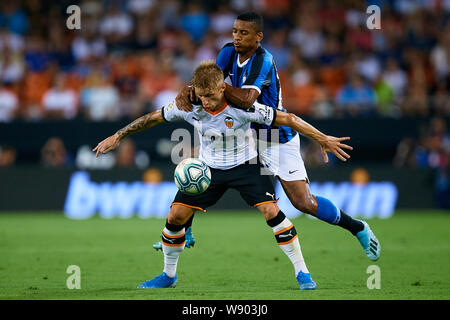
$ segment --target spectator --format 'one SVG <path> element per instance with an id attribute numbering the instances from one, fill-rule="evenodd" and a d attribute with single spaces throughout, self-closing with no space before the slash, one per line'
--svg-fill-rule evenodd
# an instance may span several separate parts
<path id="1" fill-rule="evenodd" d="M 316 98 L 313 104 L 312 109 L 312 116 L 319 119 L 324 118 L 331 118 L 334 114 L 335 112 L 333 103 L 328 94 L 326 89 L 322 86 L 318 86 Z"/>
<path id="2" fill-rule="evenodd" d="M 105 57 L 106 53 L 106 44 L 104 38 L 100 37 L 96 37 L 93 33 L 87 31 L 83 33 L 76 37 L 72 43 L 72 53 L 75 59 L 79 61 L 92 61 L 93 59 Z"/>
<path id="3" fill-rule="evenodd" d="M 217 48 L 216 45 L 216 39 L 214 33 L 210 32 L 211 33 L 207 33 L 201 44 L 196 51 L 195 55 L 196 63 L 199 64 L 199 62 L 207 60 L 215 60 L 217 55 L 217 50 L 220 50 L 223 45 L 228 41 L 226 39 L 221 47 L 220 44 Z M 229 36 L 228 33 L 227 36 Z"/>
<path id="4" fill-rule="evenodd" d="M 28 28 L 28 20 L 26 15 L 23 11 L 18 8 L 18 1 L 3 1 L 0 12 L 0 27 L 6 27 L 13 33 L 21 35 L 25 34 Z"/>
<path id="5" fill-rule="evenodd" d="M 290 56 L 288 47 L 286 45 L 287 40 L 286 39 L 287 35 L 287 31 L 284 29 L 277 29 L 271 33 L 270 37 L 268 42 L 265 42 L 265 46 L 269 52 L 271 52 L 276 62 L 276 65 L 279 70 L 285 70 L 289 62 L 289 56 Z"/>
<path id="6" fill-rule="evenodd" d="M 163 29 L 174 29 L 178 27 L 180 19 L 179 13 L 180 11 L 181 2 L 177 0 L 163 0 L 158 2 L 158 20 L 157 27 Z"/>
<path id="7" fill-rule="evenodd" d="M 303 60 L 299 60 L 297 65 L 292 66 L 293 70 L 292 71 L 291 78 L 293 88 L 291 94 L 294 99 L 289 99 L 289 110 L 301 115 L 312 114 L 312 105 L 316 100 L 318 96 L 318 91 L 319 89 L 314 78 L 314 74 L 313 69 L 307 67 Z"/>
<path id="8" fill-rule="evenodd" d="M 393 165 L 398 168 L 405 167 L 416 167 L 417 165 L 415 155 L 416 141 L 409 137 L 401 140 L 397 146 L 395 155 L 393 161 Z"/>
<path id="9" fill-rule="evenodd" d="M 59 137 L 52 137 L 47 140 L 45 144 L 41 150 L 41 164 L 45 167 L 62 167 L 70 165 L 70 160 L 63 142 Z"/>
<path id="10" fill-rule="evenodd" d="M 189 82 L 192 78 L 193 73 L 195 69 L 199 63 L 196 58 L 196 47 L 192 41 L 190 40 L 189 36 L 184 36 L 180 38 L 179 44 L 180 54 L 173 58 L 173 68 L 183 82 Z"/>
<path id="11" fill-rule="evenodd" d="M 319 61 L 322 66 L 330 66 L 330 67 L 339 65 L 339 64 L 343 59 L 343 57 L 338 39 L 335 37 L 330 36 L 325 38 L 323 46 L 323 50 L 321 50 L 319 57 Z"/>
<path id="12" fill-rule="evenodd" d="M 373 83 L 376 81 L 381 71 L 381 67 L 380 63 L 375 55 L 371 54 L 366 54 L 362 53 L 364 54 L 360 54 L 357 60 L 355 65 L 360 75 L 364 78 L 368 80 Z"/>
<path id="13" fill-rule="evenodd" d="M 17 153 L 15 149 L 13 147 L 9 146 L 0 146 L 0 168 L 2 168 L 12 166 L 16 163 Z"/>
<path id="14" fill-rule="evenodd" d="M 100 34 L 104 36 L 107 42 L 111 49 L 119 48 L 126 43 L 125 42 L 129 40 L 133 32 L 134 24 L 132 17 L 125 11 L 121 11 L 117 3 L 115 2 L 108 7 L 106 14 L 100 22 L 99 29 Z"/>
<path id="15" fill-rule="evenodd" d="M 163 176 L 161 171 L 157 168 L 148 168 L 143 174 L 143 182 L 146 183 L 159 183 L 163 181 Z"/>
<path id="16" fill-rule="evenodd" d="M 132 140 L 128 138 L 121 141 L 121 142 L 117 150 L 116 156 L 116 160 L 115 165 L 118 167 L 135 167 L 136 165 L 135 161 L 136 155 L 136 146 L 133 140 Z"/>
<path id="17" fill-rule="evenodd" d="M 12 33 L 8 28 L 0 26 L 0 50 L 4 48 L 4 47 L 8 47 L 13 53 L 22 53 L 24 49 L 25 45 L 23 37 L 17 34 Z"/>
<path id="18" fill-rule="evenodd" d="M 82 90 L 81 96 L 82 104 L 85 109 L 86 113 L 88 119 L 96 121 L 113 120 L 117 120 L 120 116 L 120 110 L 118 105 L 119 99 L 119 94 L 117 89 L 112 85 L 110 80 L 105 75 L 98 71 L 96 71 L 96 77 L 93 77 L 91 83 L 88 83 L 84 90 Z"/>
<path id="19" fill-rule="evenodd" d="M 376 98 L 375 91 L 368 84 L 364 83 L 362 77 L 356 74 L 352 74 L 350 77 L 350 81 L 339 90 L 336 97 L 337 109 L 338 115 L 345 116 L 345 115 L 354 116 L 361 115 L 365 116 L 373 114 L 376 102 Z"/>
<path id="20" fill-rule="evenodd" d="M 78 111 L 78 100 L 76 92 L 66 87 L 65 83 L 66 77 L 64 73 L 60 73 L 55 76 L 54 80 L 54 84 L 44 95 L 42 102 L 43 109 L 46 118 L 67 119 L 73 119 L 77 115 Z"/>
<path id="21" fill-rule="evenodd" d="M 0 122 L 7 122 L 11 121 L 17 117 L 19 112 L 18 98 L 15 92 L 10 89 L 8 83 L 0 82 Z"/>
<path id="22" fill-rule="evenodd" d="M 450 97 L 449 92 L 448 92 L 446 83 L 442 81 L 438 81 L 437 89 L 434 93 L 432 104 L 434 109 L 434 113 L 439 116 L 450 116 Z"/>
<path id="23" fill-rule="evenodd" d="M 3 46 L 0 53 L 0 81 L 8 82 L 12 83 L 16 83 L 22 80 L 25 71 L 25 67 L 22 55 L 18 53 L 14 53 L 14 52 L 10 50 L 8 46 Z"/>
<path id="24" fill-rule="evenodd" d="M 48 51 L 46 47 L 45 39 L 38 34 L 34 33 L 27 37 L 25 59 L 27 68 L 29 72 L 45 72 L 49 67 L 51 59 L 50 53 Z"/>
<path id="25" fill-rule="evenodd" d="M 441 81 L 446 80 L 449 74 L 450 70 L 450 35 L 449 37 L 450 28 L 447 28 L 446 32 L 440 35 L 437 45 L 433 48 L 430 54 L 431 62 L 433 66 L 436 77 L 436 81 Z"/>
<path id="26" fill-rule="evenodd" d="M 413 82 L 408 88 L 406 96 L 401 105 L 402 116 L 425 116 L 429 114 L 429 103 L 426 90 L 426 86 L 421 82 Z"/>
<path id="27" fill-rule="evenodd" d="M 386 62 L 386 68 L 383 73 L 383 79 L 386 83 L 388 85 L 393 89 L 394 94 L 397 99 L 402 98 L 405 93 L 405 91 L 408 81 L 407 77 L 405 72 L 399 68 L 397 61 L 391 58 Z"/>
<path id="28" fill-rule="evenodd" d="M 323 51 L 324 43 L 324 35 L 320 32 L 319 25 L 319 21 L 309 12 L 303 12 L 297 20 L 297 24 L 296 28 L 291 31 L 289 35 L 289 42 L 299 48 L 301 52 L 303 58 L 310 60 L 313 59 L 317 59 Z"/>
<path id="29" fill-rule="evenodd" d="M 181 18 L 181 26 L 183 30 L 187 32 L 195 43 L 199 43 L 203 38 L 210 24 L 210 19 L 208 15 L 204 12 L 202 8 L 197 1 L 189 1 L 185 13 Z"/>
<path id="30" fill-rule="evenodd" d="M 135 15 L 144 15 L 147 13 L 155 6 L 156 2 L 155 0 L 130 0 L 128 1 L 127 2 L 127 9 Z"/>
<path id="31" fill-rule="evenodd" d="M 215 2 L 202 1 L 154 0 L 106 1 L 84 0 L 79 3 L 82 11 L 82 30 L 71 30 L 57 27 L 65 24 L 66 2 L 6 1 L 0 2 L 0 80 L 11 84 L 21 107 L 19 115 L 29 119 L 40 119 L 43 95 L 49 90 L 58 69 L 68 74 L 70 87 L 75 90 L 92 87 L 90 79 L 98 68 L 107 73 L 108 93 L 116 92 L 118 115 L 113 113 L 112 118 L 117 119 L 150 110 L 158 101 L 172 95 L 179 79 L 183 82 L 189 82 L 192 70 L 199 61 L 216 58 L 217 53 L 224 44 L 231 41 L 231 27 L 238 12 L 253 10 L 262 13 L 265 19 L 264 45 L 273 53 L 282 81 L 284 102 L 294 107 L 299 106 L 301 114 L 315 114 L 315 110 L 327 110 L 316 115 L 325 116 L 335 108 L 336 100 L 330 109 L 329 97 L 337 97 L 337 92 L 346 86 L 346 75 L 357 71 L 376 94 L 377 100 L 368 99 L 371 112 L 392 116 L 411 116 L 448 115 L 450 36 L 447 1 L 419 1 L 399 0 L 382 3 L 382 30 L 368 30 L 365 25 L 366 20 L 365 5 L 356 1 L 313 0 L 295 1 L 256 0 Z M 293 54 L 304 60 L 309 67 L 308 76 L 311 80 L 298 85 L 303 73 L 291 70 L 289 57 Z M 128 70 L 132 59 L 140 62 L 134 64 L 135 72 L 130 76 L 116 75 L 117 69 Z M 320 102 L 316 103 L 311 85 L 322 88 Z M 352 63 L 356 69 L 349 73 L 344 66 Z M 82 97 L 87 97 L 90 90 L 84 90 Z M 367 115 L 356 111 L 355 116 Z M 338 110 L 344 110 L 340 104 Z"/>
<path id="32" fill-rule="evenodd" d="M 176 73 L 174 72 L 170 57 L 167 54 L 164 58 L 162 53 L 155 61 L 150 63 L 144 67 L 144 73 L 140 80 L 138 92 L 140 100 L 146 105 L 145 109 L 148 111 L 155 110 L 152 108 L 159 107 L 159 106 L 154 105 L 154 99 L 159 93 L 170 88 L 174 88 L 175 84 L 178 80 Z M 150 55 L 148 58 L 152 61 L 154 57 Z"/>
<path id="33" fill-rule="evenodd" d="M 181 83 L 178 79 L 171 83 L 171 86 L 159 92 L 155 97 L 153 103 L 154 108 L 157 109 L 169 104 L 175 100 L 175 99 L 182 87 Z"/>
<path id="34" fill-rule="evenodd" d="M 136 33 L 135 37 L 131 43 L 131 48 L 137 50 L 144 50 L 155 49 L 157 46 L 157 32 L 156 21 L 155 17 L 149 14 L 141 15 L 137 18 Z"/>
<path id="35" fill-rule="evenodd" d="M 376 80 L 374 88 L 375 90 L 376 98 L 377 102 L 377 106 L 379 114 L 386 116 L 394 116 L 398 115 L 397 109 L 394 104 L 394 91 L 386 82 L 380 75 Z"/>
<path id="36" fill-rule="evenodd" d="M 211 16 L 211 28 L 213 32 L 217 35 L 229 34 L 233 26 L 236 16 L 234 12 L 230 8 L 228 4 L 224 2 L 219 4 L 218 8 Z"/>

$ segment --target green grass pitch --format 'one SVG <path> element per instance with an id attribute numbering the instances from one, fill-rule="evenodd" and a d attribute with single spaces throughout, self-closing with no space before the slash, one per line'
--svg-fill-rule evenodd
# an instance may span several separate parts
<path id="1" fill-rule="evenodd" d="M 181 255 L 178 266 L 178 286 L 174 289 L 146 290 L 136 288 L 142 281 L 150 279 L 162 271 L 163 255 L 152 248 L 153 242 L 159 239 L 165 220 L 132 218 L 127 220 L 116 219 L 106 220 L 96 217 L 88 220 L 76 221 L 65 218 L 62 213 L 0 213 L 0 299 L 171 299 L 184 300 L 207 299 L 255 300 L 322 299 L 450 299 L 450 214 L 436 211 L 396 212 L 391 219 L 367 219 L 382 245 L 381 258 L 375 262 L 368 260 L 356 239 L 346 230 L 303 216 L 293 219 L 308 267 L 319 288 L 314 291 L 300 291 L 290 262 L 278 247 L 271 230 L 257 211 L 242 212 L 210 210 L 207 214 L 197 214 L 193 228 L 197 242 L 194 248 L 185 250 Z M 66 286 L 68 265 L 78 265 L 81 271 L 81 289 L 69 290 Z M 369 290 L 366 285 L 369 275 L 366 270 L 371 264 L 380 267 L 381 288 Z"/>

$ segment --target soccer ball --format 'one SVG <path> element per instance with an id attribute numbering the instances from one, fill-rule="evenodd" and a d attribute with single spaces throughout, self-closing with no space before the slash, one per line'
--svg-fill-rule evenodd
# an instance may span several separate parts
<path id="1" fill-rule="evenodd" d="M 180 191 L 188 195 L 197 195 L 202 193 L 206 191 L 209 186 L 211 182 L 211 172 L 209 167 L 202 161 L 198 159 L 194 158 L 188 158 L 181 161 L 177 166 L 174 173 L 174 179 L 175 183 Z"/>

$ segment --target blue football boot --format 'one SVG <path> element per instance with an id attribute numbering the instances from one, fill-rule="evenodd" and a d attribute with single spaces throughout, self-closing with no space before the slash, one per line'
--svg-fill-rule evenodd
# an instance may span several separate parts
<path id="1" fill-rule="evenodd" d="M 301 270 L 296 277 L 297 279 L 299 284 L 300 290 L 313 290 L 317 288 L 316 284 L 312 279 L 310 273 L 303 273 Z"/>
<path id="2" fill-rule="evenodd" d="M 189 248 L 194 247 L 195 243 L 195 239 L 192 232 L 192 227 L 188 227 L 185 233 L 186 247 Z"/>
<path id="3" fill-rule="evenodd" d="M 156 242 L 155 242 L 152 247 L 157 251 L 160 250 L 162 250 L 162 242 L 160 241 Z"/>
<path id="4" fill-rule="evenodd" d="M 194 247 L 195 243 L 195 239 L 192 232 L 192 228 L 190 227 L 188 227 L 185 233 L 186 244 L 184 245 L 188 248 Z M 161 250 L 162 250 L 162 242 L 160 241 L 153 243 L 153 247 L 156 251 Z"/>
<path id="5" fill-rule="evenodd" d="M 148 280 L 139 285 L 138 289 L 139 288 L 149 289 L 150 288 L 175 288 L 177 283 L 177 275 L 173 278 L 170 277 L 164 272 L 151 280 Z"/>
<path id="6" fill-rule="evenodd" d="M 378 259 L 380 255 L 381 248 L 380 244 L 378 240 L 370 228 L 368 224 L 364 221 L 360 220 L 364 225 L 364 229 L 356 234 L 356 236 L 358 240 L 362 246 L 368 258 L 374 261 L 378 260 Z"/>

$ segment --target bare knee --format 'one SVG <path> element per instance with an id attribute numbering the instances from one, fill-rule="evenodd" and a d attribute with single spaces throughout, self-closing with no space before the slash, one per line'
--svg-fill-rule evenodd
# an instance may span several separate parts
<path id="1" fill-rule="evenodd" d="M 265 204 L 259 205 L 257 208 L 263 215 L 266 221 L 275 218 L 280 210 L 276 204 L 277 203 L 267 203 Z"/>
<path id="2" fill-rule="evenodd" d="M 296 198 L 292 203 L 296 209 L 304 213 L 315 215 L 317 211 L 317 202 L 315 198 L 311 195 L 307 196 L 304 196 Z"/>
<path id="3" fill-rule="evenodd" d="M 188 220 L 194 212 L 195 211 L 191 208 L 185 206 L 179 205 L 173 205 L 170 210 L 168 216 L 167 220 L 169 224 L 178 225 L 184 225 Z"/>
<path id="4" fill-rule="evenodd" d="M 306 181 L 285 181 L 280 179 L 284 190 L 290 201 L 295 208 L 300 211 L 305 213 L 314 215 L 317 211 L 317 203 L 316 199 L 310 192 L 309 187 L 309 183 Z"/>

